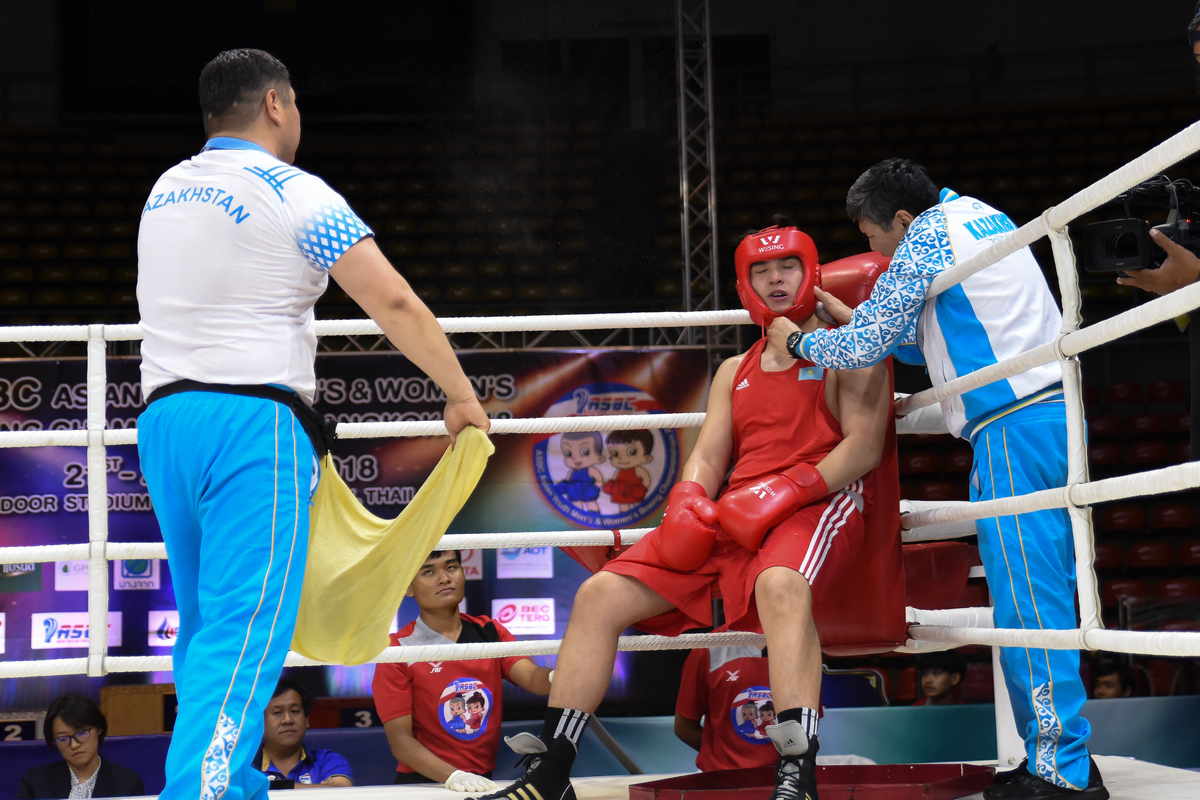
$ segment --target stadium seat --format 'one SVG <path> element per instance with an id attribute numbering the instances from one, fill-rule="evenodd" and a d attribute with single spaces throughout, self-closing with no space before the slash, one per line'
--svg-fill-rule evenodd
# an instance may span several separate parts
<path id="1" fill-rule="evenodd" d="M 1148 468 L 1162 466 L 1169 462 L 1170 451 L 1166 443 L 1153 440 L 1143 440 L 1134 443 L 1127 448 L 1126 455 L 1126 462 L 1129 466 L 1137 468 Z"/>
<path id="2" fill-rule="evenodd" d="M 1176 502 L 1161 504 L 1154 507 L 1150 520 L 1151 528 L 1157 530 L 1189 530 L 1195 527 L 1196 523 L 1195 506 L 1189 503 Z"/>
<path id="3" fill-rule="evenodd" d="M 1165 405 L 1170 406 L 1183 406 L 1186 401 L 1184 386 L 1181 381 L 1158 381 L 1150 384 L 1147 389 L 1147 403 L 1153 406 Z"/>
<path id="4" fill-rule="evenodd" d="M 1125 532 L 1135 532 L 1143 530 L 1146 526 L 1146 513 L 1142 507 L 1128 504 L 1107 506 L 1101 511 L 1099 521 L 1099 528 L 1106 533 Z"/>
<path id="5" fill-rule="evenodd" d="M 21 283 L 27 283 L 35 280 L 35 273 L 29 267 L 21 266 L 11 266 L 0 270 L 0 284 Z"/>
<path id="6" fill-rule="evenodd" d="M 954 483 L 942 481 L 921 482 L 914 493 L 914 499 L 930 501 L 946 501 L 964 499 L 965 490 Z"/>
<path id="7" fill-rule="evenodd" d="M 1181 464 L 1190 460 L 1190 442 L 1185 440 L 1173 442 L 1170 446 L 1170 463 L 1175 464 Z"/>
<path id="8" fill-rule="evenodd" d="M 64 283 L 72 281 L 74 277 L 72 271 L 69 267 L 55 265 L 53 266 L 44 267 L 38 271 L 38 278 L 41 283 Z"/>
<path id="9" fill-rule="evenodd" d="M 906 453 L 900 456 L 899 463 L 900 473 L 905 476 L 912 475 L 925 475 L 936 474 L 941 471 L 941 458 L 937 453 L 933 452 L 922 451 L 920 452 Z"/>
<path id="10" fill-rule="evenodd" d="M 1175 687 L 1179 676 L 1180 666 L 1179 662 L 1166 659 L 1159 658 L 1147 661 L 1142 665 L 1148 675 L 1154 696 L 1168 696 L 1174 694 Z"/>
<path id="11" fill-rule="evenodd" d="M 1105 394 L 1107 407 L 1111 410 L 1115 407 L 1140 407 L 1143 402 L 1143 392 L 1141 384 L 1128 383 L 1118 383 L 1108 386 Z"/>
<path id="12" fill-rule="evenodd" d="M 965 703 L 986 703 L 994 701 L 994 683 L 993 668 L 991 662 L 968 662 L 967 667 L 967 672 L 962 684 L 962 698 Z"/>
<path id="13" fill-rule="evenodd" d="M 1115 415 L 1107 414 L 1090 416 L 1087 420 L 1088 437 L 1093 440 L 1104 439 L 1111 439 L 1119 437 L 1124 434 L 1124 424 L 1120 418 Z"/>
<path id="14" fill-rule="evenodd" d="M 1114 468 L 1120 466 L 1124 461 L 1124 448 L 1117 444 L 1105 442 L 1088 445 L 1088 459 L 1091 466 L 1102 468 Z"/>
<path id="15" fill-rule="evenodd" d="M 973 462 L 973 452 L 968 448 L 958 448 L 947 455 L 944 460 L 944 468 L 947 473 L 959 475 L 969 473 Z"/>
<path id="16" fill-rule="evenodd" d="M 1120 599 L 1126 597 L 1146 597 L 1148 592 L 1145 582 L 1139 579 L 1123 578 L 1121 579 L 1114 579 L 1103 582 L 1100 593 L 1103 608 L 1114 608 Z"/>
<path id="17" fill-rule="evenodd" d="M 909 666 L 900 671 L 888 697 L 895 703 L 911 703 L 917 701 L 917 686 L 915 666 Z"/>
<path id="18" fill-rule="evenodd" d="M 1149 412 L 1135 415 L 1128 420 L 1127 427 L 1127 432 L 1132 436 L 1147 437 L 1156 436 L 1164 432 L 1167 426 L 1166 420 L 1161 414 Z"/>
<path id="19" fill-rule="evenodd" d="M 1109 571 L 1119 569 L 1123 563 L 1123 555 L 1120 547 L 1114 544 L 1101 542 L 1095 545 L 1095 558 L 1094 565 L 1096 570 L 1101 571 Z"/>
<path id="20" fill-rule="evenodd" d="M 1182 566 L 1189 567 L 1200 566 L 1200 539 L 1193 539 L 1184 542 L 1180 547 L 1178 553 L 1178 563 Z"/>
<path id="21" fill-rule="evenodd" d="M 1155 590 L 1155 597 L 1161 599 L 1180 600 L 1200 598 L 1200 581 L 1191 578 L 1175 577 L 1161 580 Z"/>
<path id="22" fill-rule="evenodd" d="M 1174 562 L 1174 551 L 1168 542 L 1160 540 L 1137 542 L 1131 546 L 1126 556 L 1126 565 L 1131 569 L 1158 569 L 1168 567 Z"/>

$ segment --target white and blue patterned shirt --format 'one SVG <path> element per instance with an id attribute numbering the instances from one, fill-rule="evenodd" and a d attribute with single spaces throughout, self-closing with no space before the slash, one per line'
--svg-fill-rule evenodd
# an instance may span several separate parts
<path id="1" fill-rule="evenodd" d="M 1030 250 L 1026 247 L 972 276 L 926 303 L 926 293 L 935 276 L 972 256 L 1017 227 L 1007 216 L 978 200 L 943 190 L 940 204 L 915 218 L 868 299 L 856 308 L 848 325 L 805 335 L 799 345 L 800 355 L 816 364 L 835 369 L 859 368 L 875 364 L 893 352 L 900 360 L 919 364 L 904 347 L 915 342 L 935 386 L 1054 340 L 1061 331 L 1061 313 Z M 949 432 L 967 439 L 983 424 L 1035 395 L 1043 400 L 1044 390 L 1061 382 L 1061 369 L 1056 361 L 941 402 Z"/>
<path id="2" fill-rule="evenodd" d="M 316 391 L 314 368 L 316 345 L 313 305 L 326 288 L 329 269 L 348 248 L 373 233 L 338 194 L 319 178 L 282 162 L 257 145 L 234 137 L 211 139 L 202 152 L 166 171 L 156 182 L 142 213 L 138 242 L 138 303 L 145 337 L 142 346 L 142 392 L 147 396 L 160 386 L 182 379 L 228 384 L 274 384 L 290 387 L 311 402 Z"/>

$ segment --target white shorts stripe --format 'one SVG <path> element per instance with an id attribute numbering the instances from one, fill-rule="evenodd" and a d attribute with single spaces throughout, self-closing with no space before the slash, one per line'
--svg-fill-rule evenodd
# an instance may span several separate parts
<path id="1" fill-rule="evenodd" d="M 853 512 L 858 511 L 861 500 L 862 484 L 860 479 L 839 492 L 819 521 L 808 551 L 799 570 L 810 584 L 814 582 L 832 547 L 834 540 Z"/>

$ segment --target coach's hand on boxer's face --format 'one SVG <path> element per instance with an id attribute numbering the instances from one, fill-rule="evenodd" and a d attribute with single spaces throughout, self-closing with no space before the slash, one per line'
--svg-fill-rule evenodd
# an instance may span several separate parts
<path id="1" fill-rule="evenodd" d="M 487 433 L 490 427 L 490 421 L 482 407 L 476 398 L 472 397 L 458 400 L 448 400 L 444 410 L 444 419 L 451 441 L 451 450 L 457 441 L 457 434 L 467 426 L 474 426 Z"/>
<path id="2" fill-rule="evenodd" d="M 844 323 L 850 320 L 852 310 L 833 295 L 817 288 L 813 291 L 820 304 L 816 312 L 799 325 L 784 317 L 777 317 L 770 325 L 767 332 L 769 344 L 780 352 L 787 353 L 787 339 L 794 331 L 809 332 L 816 330 L 826 324 Z"/>
<path id="3" fill-rule="evenodd" d="M 1200 257 L 1152 228 L 1150 235 L 1153 241 L 1169 255 L 1160 267 L 1156 269 L 1128 270 L 1123 276 L 1116 278 L 1119 284 L 1132 286 L 1159 295 L 1163 295 L 1177 290 L 1196 282 L 1200 275 Z"/>

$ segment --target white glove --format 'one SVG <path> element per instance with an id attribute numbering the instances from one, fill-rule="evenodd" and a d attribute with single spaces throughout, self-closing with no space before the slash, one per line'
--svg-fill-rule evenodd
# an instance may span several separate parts
<path id="1" fill-rule="evenodd" d="M 482 776 L 456 769 L 447 779 L 444 785 L 447 790 L 466 793 L 477 792 L 490 792 L 497 789 L 497 784 Z"/>

